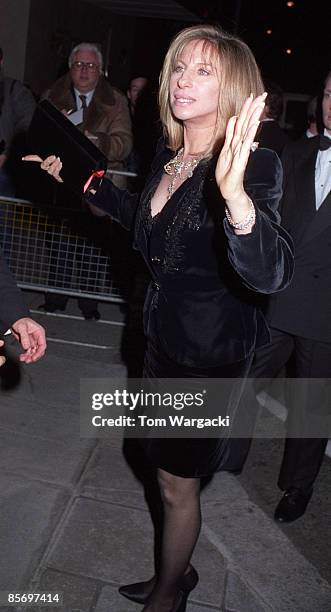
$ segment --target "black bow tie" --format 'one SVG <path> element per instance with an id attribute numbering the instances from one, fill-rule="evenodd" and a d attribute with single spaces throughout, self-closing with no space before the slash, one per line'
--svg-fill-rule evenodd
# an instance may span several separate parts
<path id="1" fill-rule="evenodd" d="M 319 150 L 323 151 L 326 150 L 331 147 L 331 138 L 328 137 L 324 135 L 320 135 L 319 138 Z"/>

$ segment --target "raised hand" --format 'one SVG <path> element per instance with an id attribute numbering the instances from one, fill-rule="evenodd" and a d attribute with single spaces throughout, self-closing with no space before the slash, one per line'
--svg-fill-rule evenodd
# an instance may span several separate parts
<path id="1" fill-rule="evenodd" d="M 63 182 L 63 180 L 59 174 L 62 168 L 62 163 L 59 157 L 52 155 L 48 157 L 44 160 L 37 155 L 30 154 L 32 155 L 27 155 L 22 158 L 23 161 L 29 161 L 36 162 L 40 163 L 40 167 L 53 177 L 59 182 Z"/>
<path id="2" fill-rule="evenodd" d="M 219 156 L 215 172 L 215 178 L 222 195 L 231 208 L 231 202 L 238 202 L 244 194 L 243 179 L 250 152 L 259 124 L 259 120 L 265 104 L 265 100 L 267 92 L 253 99 L 252 93 L 245 101 L 240 112 L 239 116 L 234 116 L 229 119 L 226 130 L 226 135 L 224 144 Z"/>

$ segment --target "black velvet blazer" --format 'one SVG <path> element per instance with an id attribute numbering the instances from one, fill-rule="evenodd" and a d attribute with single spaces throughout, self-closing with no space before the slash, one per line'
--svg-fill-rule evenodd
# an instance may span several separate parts
<path id="1" fill-rule="evenodd" d="M 292 275 L 293 267 L 292 243 L 287 233 L 279 226 L 278 203 L 281 195 L 282 171 L 280 162 L 276 154 L 264 148 L 251 154 L 246 173 L 245 189 L 256 206 L 256 222 L 251 234 L 237 236 L 224 218 L 224 202 L 217 187 L 214 176 L 216 159 L 201 161 L 191 177 L 180 186 L 157 216 L 152 220 L 150 214 L 150 200 L 161 178 L 164 164 L 174 155 L 162 145 L 155 158 L 145 188 L 141 196 L 117 189 L 110 181 L 104 180 L 94 196 L 89 196 L 88 201 L 102 209 L 126 228 L 134 230 L 134 246 L 142 253 L 153 279 L 148 290 L 144 310 L 144 328 L 148 339 L 160 346 L 171 359 L 183 365 L 206 368 L 235 362 L 244 358 L 258 345 L 268 341 L 268 330 L 258 306 L 261 293 L 271 293 L 286 287 Z"/>

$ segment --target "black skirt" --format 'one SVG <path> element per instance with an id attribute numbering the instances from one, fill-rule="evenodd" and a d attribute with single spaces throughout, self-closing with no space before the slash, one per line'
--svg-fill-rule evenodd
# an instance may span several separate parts
<path id="1" fill-rule="evenodd" d="M 153 467 L 160 468 L 174 475 L 189 478 L 197 478 L 209 476 L 218 471 L 225 470 L 240 474 L 247 456 L 250 444 L 249 439 L 223 438 L 145 438 L 140 440 L 147 458 Z M 143 379 L 168 378 L 219 378 L 234 379 L 234 384 L 238 378 L 246 378 L 252 361 L 252 354 L 245 359 L 234 363 L 206 369 L 187 367 L 174 362 L 159 348 L 149 343 L 146 350 Z M 222 414 L 226 414 L 226 399 L 222 398 L 223 405 L 220 407 Z M 231 390 L 229 387 L 229 398 Z"/>

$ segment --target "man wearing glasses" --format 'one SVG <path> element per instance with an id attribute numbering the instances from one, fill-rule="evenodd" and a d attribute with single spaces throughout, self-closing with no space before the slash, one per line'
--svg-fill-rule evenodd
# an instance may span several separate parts
<path id="1" fill-rule="evenodd" d="M 132 149 L 132 139 L 131 120 L 126 96 L 111 85 L 102 73 L 103 60 L 100 50 L 96 45 L 82 42 L 72 50 L 68 61 L 69 71 L 54 83 L 44 96 L 60 110 L 69 116 L 75 114 L 75 124 L 105 155 L 109 161 L 109 168 L 115 170 L 125 170 L 125 161 Z M 65 294 L 47 293 L 45 297 L 45 303 L 38 307 L 49 312 L 65 309 L 68 298 Z M 100 316 L 96 300 L 80 297 L 77 302 L 85 319 L 93 319 L 98 320 Z M 72 265 L 65 254 L 56 250 L 54 264 L 60 272 L 69 276 L 72 271 Z M 101 233 L 107 231 L 107 227 L 100 227 L 100 220 L 89 218 L 87 222 L 89 230 L 89 236 L 96 234 L 98 239 L 102 239 Z M 126 178 L 116 174 L 112 176 L 113 183 L 122 188 L 126 188 Z M 63 197 L 72 201 L 73 195 L 62 192 Z M 84 269 L 88 264 L 81 259 L 77 263 Z M 80 288 L 84 290 L 84 283 Z"/>
<path id="2" fill-rule="evenodd" d="M 103 58 L 100 51 L 96 45 L 87 43 L 80 43 L 72 51 L 69 57 L 69 72 L 55 82 L 45 95 L 58 109 L 70 114 L 75 111 L 82 110 L 82 121 L 78 126 L 106 156 L 109 161 L 109 168 L 117 170 L 124 170 L 124 162 L 132 148 L 132 138 L 131 121 L 126 96 L 109 83 L 102 73 Z M 114 183 L 124 188 L 123 177 L 113 176 Z"/>

